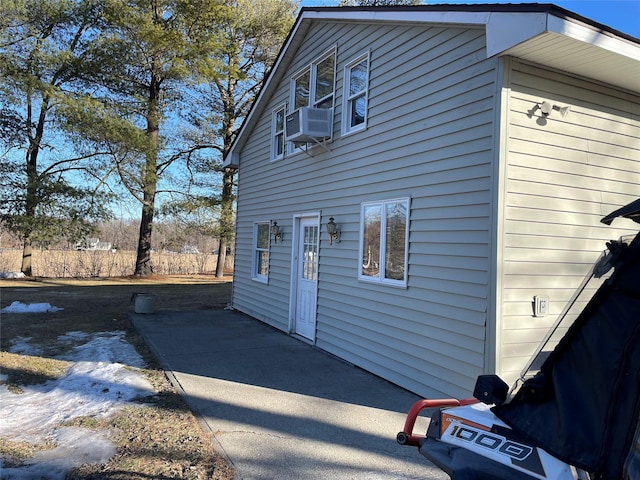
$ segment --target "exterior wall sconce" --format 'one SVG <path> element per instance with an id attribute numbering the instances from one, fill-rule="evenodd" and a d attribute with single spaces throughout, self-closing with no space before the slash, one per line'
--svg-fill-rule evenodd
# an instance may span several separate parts
<path id="1" fill-rule="evenodd" d="M 283 233 L 277 223 L 277 221 L 273 221 L 272 223 L 271 230 L 271 234 L 273 235 L 274 239 L 274 243 L 278 243 L 277 242 L 278 239 L 282 240 Z"/>
<path id="2" fill-rule="evenodd" d="M 334 217 L 330 217 L 329 221 L 327 224 L 327 232 L 329 236 L 330 241 L 330 245 L 332 245 L 334 238 L 339 244 L 340 242 L 340 238 L 339 240 L 340 233 L 334 220 Z"/>
<path id="3" fill-rule="evenodd" d="M 570 106 L 562 106 L 553 104 L 549 101 L 545 100 L 537 105 L 541 112 L 544 117 L 548 117 L 554 110 L 559 112 L 562 118 L 566 117 L 570 110 Z"/>

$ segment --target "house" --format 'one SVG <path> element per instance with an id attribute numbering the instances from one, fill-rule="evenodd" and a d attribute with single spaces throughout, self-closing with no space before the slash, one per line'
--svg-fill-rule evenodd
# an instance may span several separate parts
<path id="1" fill-rule="evenodd" d="M 99 238 L 89 238 L 77 243 L 75 246 L 75 250 L 111 250 L 112 248 L 111 243 L 109 242 L 100 241 Z"/>
<path id="2" fill-rule="evenodd" d="M 303 8 L 224 163 L 237 169 L 238 193 L 233 307 L 422 396 L 468 397 L 478 374 L 496 373 L 509 381 L 514 380 L 607 241 L 634 230 L 622 220 L 607 228 L 599 219 L 640 195 L 640 40 L 555 6 L 538 4 Z"/>

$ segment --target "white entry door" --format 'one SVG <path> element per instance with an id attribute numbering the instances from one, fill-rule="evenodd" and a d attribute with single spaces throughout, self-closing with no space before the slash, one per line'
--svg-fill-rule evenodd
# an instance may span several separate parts
<path id="1" fill-rule="evenodd" d="M 310 340 L 315 341 L 318 264 L 319 229 L 317 216 L 299 219 L 299 230 L 297 238 L 297 248 L 295 290 L 296 298 L 294 316 L 294 329 L 295 333 Z"/>

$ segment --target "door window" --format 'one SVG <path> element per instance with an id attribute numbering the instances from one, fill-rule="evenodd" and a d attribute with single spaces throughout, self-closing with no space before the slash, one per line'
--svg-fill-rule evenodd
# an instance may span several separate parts
<path id="1" fill-rule="evenodd" d="M 303 248 L 302 259 L 302 278 L 306 280 L 317 281 L 317 273 L 318 263 L 317 261 L 319 230 L 317 226 L 304 226 L 304 236 L 302 248 Z"/>

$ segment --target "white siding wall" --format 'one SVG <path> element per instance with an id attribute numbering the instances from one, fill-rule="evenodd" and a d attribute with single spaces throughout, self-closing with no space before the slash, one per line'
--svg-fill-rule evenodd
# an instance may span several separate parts
<path id="1" fill-rule="evenodd" d="M 634 232 L 631 220 L 615 220 L 611 228 L 599 222 L 601 218 L 615 209 L 638 198 L 640 191 L 640 97 L 534 67 L 513 62 L 514 67 L 511 76 L 509 139 L 504 204 L 504 235 L 502 281 L 501 327 L 498 340 L 499 355 L 498 372 L 507 380 L 514 378 L 587 273 L 589 267 L 604 248 L 605 241 Z M 563 119 L 556 110 L 544 121 L 539 111 L 529 112 L 542 99 L 571 107 L 570 113 Z M 541 318 L 533 318 L 531 304 L 534 295 L 548 295 L 550 302 L 550 314 Z"/>
<path id="2" fill-rule="evenodd" d="M 485 38 L 482 30 L 343 24 L 314 24 L 278 90 L 274 93 L 241 155 L 233 307 L 284 330 L 288 324 L 293 215 L 311 211 L 322 211 L 317 328 L 317 346 L 424 396 L 469 396 L 477 375 L 483 372 L 489 269 L 494 102 L 497 59 L 485 60 Z M 330 154 L 315 146 L 312 157 L 297 153 L 277 162 L 269 162 L 271 109 L 289 99 L 289 76 L 333 45 L 337 45 L 337 87 L 334 138 Z M 408 289 L 358 282 L 360 202 L 411 197 Z M 371 53 L 368 130 L 340 139 L 340 115 L 342 104 L 343 66 L 368 49 Z M 265 285 L 250 280 L 252 223 L 261 220 L 275 220 L 284 228 L 285 240 L 271 247 L 269 283 Z M 341 242 L 330 246 L 324 226 L 333 215 L 341 231 Z"/>

